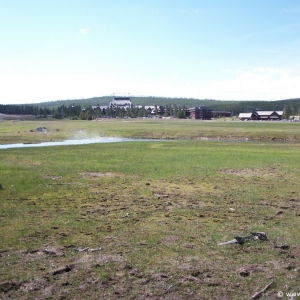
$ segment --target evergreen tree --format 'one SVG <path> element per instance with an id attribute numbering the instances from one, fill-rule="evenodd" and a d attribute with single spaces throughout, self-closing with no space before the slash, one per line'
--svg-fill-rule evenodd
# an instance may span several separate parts
<path id="1" fill-rule="evenodd" d="M 288 119 L 289 115 L 287 110 L 287 106 L 285 105 L 283 109 L 283 117 L 284 119 Z"/>

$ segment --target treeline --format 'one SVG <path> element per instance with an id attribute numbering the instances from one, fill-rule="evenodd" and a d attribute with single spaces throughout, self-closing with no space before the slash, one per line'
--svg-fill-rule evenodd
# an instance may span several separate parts
<path id="1" fill-rule="evenodd" d="M 11 114 L 22 115 L 33 115 L 43 117 L 41 116 L 46 117 L 52 114 L 52 112 L 50 109 L 46 108 L 39 108 L 38 106 L 26 105 L 1 105 L 0 103 L 0 113 L 4 114 L 13 115 Z"/>
<path id="2" fill-rule="evenodd" d="M 130 108 L 122 108 L 112 109 L 114 108 L 95 106 L 97 107 L 90 106 L 83 108 L 78 105 L 73 105 L 69 106 L 61 105 L 53 112 L 52 117 L 57 119 L 68 118 L 75 120 L 77 119 L 84 120 L 90 120 L 98 118 L 130 118 L 147 117 L 151 115 L 152 109 L 146 109 L 145 106 L 137 106 Z M 165 107 L 161 106 L 155 106 L 154 111 L 154 115 L 168 117 L 185 118 L 186 116 L 185 112 L 186 110 L 185 106 L 181 107 L 176 105 L 167 104 Z"/>
<path id="3" fill-rule="evenodd" d="M 42 118 L 51 117 L 57 119 L 69 118 L 74 120 L 78 119 L 85 120 L 90 120 L 98 118 L 109 117 L 113 118 L 116 117 L 124 118 L 126 117 L 130 118 L 145 117 L 149 116 L 152 110 L 148 110 L 143 106 L 139 107 L 127 108 L 128 109 L 120 108 L 114 109 L 104 106 L 100 107 L 100 106 L 93 107 L 90 105 L 84 108 L 79 105 L 62 105 L 52 109 L 46 108 L 39 108 L 38 106 L 26 105 L 0 105 L 0 113 L 10 115 L 33 115 L 38 118 Z M 166 107 L 156 106 L 155 113 L 157 115 L 172 116 L 181 118 L 185 118 L 184 110 L 184 106 L 183 108 L 176 106 L 166 105 Z"/>

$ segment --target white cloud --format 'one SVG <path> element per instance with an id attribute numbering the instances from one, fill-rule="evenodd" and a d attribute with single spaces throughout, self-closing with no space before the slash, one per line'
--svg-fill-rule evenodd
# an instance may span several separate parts
<path id="1" fill-rule="evenodd" d="M 80 34 L 87 34 L 90 30 L 90 28 L 81 28 L 79 31 Z"/>
<path id="2" fill-rule="evenodd" d="M 204 98 L 209 98 L 229 100 L 276 100 L 300 97 L 300 92 L 298 87 L 300 86 L 300 72 L 297 73 L 289 69 L 285 69 L 265 67 L 260 66 L 250 71 L 239 73 L 233 78 L 225 80 L 213 80 L 207 85 L 202 85 L 202 90 Z"/>

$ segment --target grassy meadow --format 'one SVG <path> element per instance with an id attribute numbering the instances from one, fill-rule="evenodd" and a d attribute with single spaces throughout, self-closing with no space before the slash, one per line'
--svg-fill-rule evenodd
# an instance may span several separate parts
<path id="1" fill-rule="evenodd" d="M 300 164 L 299 153 L 300 125 L 296 123 L 232 122 L 211 122 L 164 120 L 114 120 L 97 122 L 41 121 L 0 122 L 0 144 L 19 142 L 33 142 L 97 136 L 114 136 L 168 139 L 159 141 L 65 146 L 0 150 L 0 227 L 0 299 L 249 299 L 269 283 L 274 283 L 259 299 L 277 299 L 277 292 L 299 292 L 300 228 Z M 233 239 L 237 235 L 247 235 L 252 231 L 265 231 L 270 241 L 217 246 L 217 243 Z M 95 252 L 73 250 L 86 247 L 103 249 Z M 47 132 L 41 133 L 34 131 L 38 126 L 46 126 Z M 196 140 L 203 137 L 210 137 L 223 140 Z"/>
<path id="2" fill-rule="evenodd" d="M 58 140 L 105 136 L 110 136 L 140 138 L 169 139 L 196 139 L 207 138 L 241 140 L 245 139 L 256 140 L 273 140 L 300 141 L 300 124 L 291 122 L 252 122 L 230 121 L 223 119 L 216 121 L 183 120 L 175 119 L 100 119 L 97 121 L 80 121 L 45 119 L 47 120 L 25 121 L 0 121 L 0 144 L 4 144 L 22 142 L 39 142 L 53 140 Z M 37 127 L 46 127 L 46 132 L 43 133 L 35 131 Z"/>

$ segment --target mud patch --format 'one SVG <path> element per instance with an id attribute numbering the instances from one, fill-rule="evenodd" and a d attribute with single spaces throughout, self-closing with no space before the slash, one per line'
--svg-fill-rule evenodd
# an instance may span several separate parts
<path id="1" fill-rule="evenodd" d="M 273 166 L 275 167 L 265 168 L 267 169 L 253 168 L 235 169 L 226 169 L 220 170 L 220 173 L 225 174 L 229 174 L 239 176 L 271 176 L 278 175 L 279 167 L 280 166 Z"/>
<path id="2" fill-rule="evenodd" d="M 253 264 L 249 264 L 251 265 L 242 266 L 244 267 L 238 269 L 237 272 L 240 276 L 245 277 L 247 277 L 254 273 L 259 272 L 265 272 L 264 268 L 262 266 Z"/>
<path id="3" fill-rule="evenodd" d="M 47 247 L 49 248 L 33 250 L 28 250 L 28 251 L 24 253 L 24 256 L 23 261 L 26 262 L 31 262 L 38 261 L 47 257 L 47 256 L 58 257 L 62 257 L 65 255 L 64 248 L 65 247 L 56 247 L 58 248 L 52 247 Z"/>
<path id="4" fill-rule="evenodd" d="M 24 283 L 21 288 L 22 291 L 25 292 L 32 291 L 36 291 L 40 290 L 45 287 L 46 283 L 47 285 L 47 280 L 45 278 L 41 279 L 37 278 L 39 279 L 35 279 L 29 282 Z"/>
<path id="5" fill-rule="evenodd" d="M 178 239 L 178 237 L 176 236 L 168 236 L 164 237 L 161 241 L 162 244 L 171 245 L 169 244 L 174 244 Z"/>
<path id="6" fill-rule="evenodd" d="M 121 176 L 120 174 L 111 172 L 83 172 L 85 173 L 80 173 L 81 176 L 87 178 L 93 179 L 94 177 L 94 179 L 102 177 L 117 177 Z"/>
<path id="7" fill-rule="evenodd" d="M 3 293 L 7 293 L 12 290 L 17 290 L 21 287 L 21 283 L 17 282 L 16 282 L 10 281 L 12 282 L 6 282 L 0 283 L 0 292 Z"/>
<path id="8" fill-rule="evenodd" d="M 97 256 L 92 254 L 86 253 L 85 252 L 77 261 L 76 259 L 76 264 L 89 263 L 98 265 L 102 265 L 106 264 L 110 262 L 115 262 L 115 263 L 124 261 L 124 258 L 120 255 L 111 255 L 107 254 L 97 255 Z"/>

